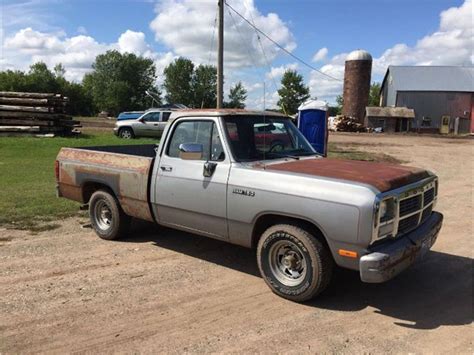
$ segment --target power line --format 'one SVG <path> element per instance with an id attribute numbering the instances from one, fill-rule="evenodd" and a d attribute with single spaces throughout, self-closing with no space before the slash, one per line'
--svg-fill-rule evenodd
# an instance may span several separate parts
<path id="1" fill-rule="evenodd" d="M 275 78 L 272 73 L 272 69 L 267 57 L 260 35 L 257 31 L 255 24 L 254 25 L 255 22 L 253 17 L 251 11 L 249 11 L 251 19 L 251 21 L 255 31 L 265 62 L 269 71 L 268 75 L 272 81 L 275 88 L 275 91 L 278 91 L 278 85 L 276 82 Z M 266 100 L 265 94 L 266 96 L 265 89 L 265 81 L 264 84 L 264 108 L 265 106 L 265 98 Z M 284 104 L 282 104 L 282 108 L 284 113 L 287 114 Z M 244 2 L 244 6 L 246 6 L 245 4 Z"/>
<path id="2" fill-rule="evenodd" d="M 340 79 L 332 76 L 323 72 L 292 53 L 282 46 L 268 35 L 257 27 L 246 18 L 242 15 L 236 10 L 225 0 L 225 3 L 229 8 L 246 22 L 250 26 L 256 31 L 262 35 L 279 48 L 287 54 L 292 57 L 299 62 L 311 69 L 333 80 L 338 81 L 343 81 Z"/>
<path id="3" fill-rule="evenodd" d="M 211 57 L 213 52 L 214 41 L 215 33 L 217 22 L 217 11 L 216 9 L 216 13 L 213 24 L 213 30 L 211 38 L 210 49 L 209 54 L 208 63 L 209 65 L 211 61 Z"/>

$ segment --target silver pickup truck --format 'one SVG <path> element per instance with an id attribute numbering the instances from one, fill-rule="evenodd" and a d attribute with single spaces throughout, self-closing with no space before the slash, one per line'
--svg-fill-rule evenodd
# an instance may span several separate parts
<path id="1" fill-rule="evenodd" d="M 88 204 L 91 222 L 98 236 L 104 239 L 116 239 L 126 234 L 131 217 L 256 249 L 258 265 L 263 279 L 276 294 L 294 301 L 305 301 L 318 295 L 329 283 L 335 266 L 359 271 L 362 282 L 378 283 L 389 280 L 420 258 L 435 242 L 442 223 L 442 214 L 433 211 L 437 199 L 438 178 L 426 170 L 397 165 L 329 159 L 317 154 L 288 117 L 274 113 L 239 110 L 188 110 L 173 112 L 159 145 L 86 147 L 61 149 L 56 162 L 56 174 L 59 196 Z"/>

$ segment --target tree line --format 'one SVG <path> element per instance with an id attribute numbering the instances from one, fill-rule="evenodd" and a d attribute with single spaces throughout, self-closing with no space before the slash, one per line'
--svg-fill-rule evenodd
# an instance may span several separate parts
<path id="1" fill-rule="evenodd" d="M 196 65 L 189 59 L 181 57 L 176 59 L 165 68 L 163 74 L 163 84 L 158 87 L 156 67 L 152 60 L 129 53 L 121 53 L 115 50 L 111 50 L 97 56 L 92 66 L 92 71 L 86 74 L 80 83 L 66 80 L 64 67 L 58 63 L 52 70 L 43 62 L 32 64 L 28 71 L 10 70 L 0 71 L 0 91 L 49 92 L 60 93 L 70 98 L 69 110 L 71 115 L 91 116 L 103 110 L 114 116 L 122 111 L 143 110 L 151 106 L 152 100 L 145 92 L 152 92 L 155 99 L 154 105 L 159 106 L 165 103 L 180 103 L 192 108 L 214 108 L 216 104 L 217 71 L 215 66 L 202 64 Z M 294 70 L 287 70 L 282 76 L 280 89 L 278 91 L 279 99 L 277 103 L 279 110 L 287 114 L 295 114 L 299 105 L 310 97 L 309 88 L 304 83 L 303 76 Z M 241 81 L 231 87 L 224 100 L 224 108 L 244 108 L 248 92 Z M 336 107 L 332 110 L 336 113 L 341 109 Z"/>
<path id="2" fill-rule="evenodd" d="M 97 56 L 92 66 L 92 71 L 84 76 L 81 82 L 68 81 L 65 77 L 65 70 L 62 64 L 57 64 L 52 70 L 43 62 L 34 63 L 27 71 L 13 70 L 0 71 L 0 91 L 43 92 L 60 93 L 70 98 L 69 111 L 71 115 L 87 116 L 94 115 L 101 111 L 106 111 L 113 116 L 123 111 L 142 110 L 149 108 L 152 104 L 156 107 L 165 103 L 180 103 L 192 108 L 212 108 L 216 106 L 216 96 L 217 74 L 216 67 L 209 65 L 196 65 L 187 58 L 178 58 L 164 69 L 164 82 L 161 88 L 156 84 L 157 76 L 155 64 L 151 59 L 141 57 L 131 53 L 121 53 L 115 50 L 111 50 Z M 244 108 L 247 92 L 242 83 L 238 83 L 231 87 L 225 102 L 225 107 L 232 108 Z M 153 93 L 154 101 L 147 95 L 147 91 Z M 166 93 L 163 100 L 162 87 Z"/>

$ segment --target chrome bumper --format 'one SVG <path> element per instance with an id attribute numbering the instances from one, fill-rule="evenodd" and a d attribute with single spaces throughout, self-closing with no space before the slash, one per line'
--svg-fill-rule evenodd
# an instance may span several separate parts
<path id="1" fill-rule="evenodd" d="M 443 215 L 438 212 L 434 212 L 424 223 L 414 230 L 401 238 L 388 243 L 381 244 L 370 249 L 371 253 L 361 257 L 359 263 L 361 281 L 369 283 L 381 283 L 389 280 L 407 268 L 424 255 L 431 247 L 435 242 L 442 225 Z"/>

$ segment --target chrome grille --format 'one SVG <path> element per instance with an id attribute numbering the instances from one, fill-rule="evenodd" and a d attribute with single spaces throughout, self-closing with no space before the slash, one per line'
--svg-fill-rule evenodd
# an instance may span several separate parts
<path id="1" fill-rule="evenodd" d="M 413 215 L 404 219 L 400 220 L 398 227 L 398 231 L 399 233 L 403 233 L 407 232 L 412 229 L 418 225 L 419 215 L 420 214 L 416 214 L 414 215 Z"/>
<path id="2" fill-rule="evenodd" d="M 424 202 L 424 206 L 426 206 L 432 202 L 434 198 L 435 192 L 434 186 L 433 188 L 431 188 L 425 192 L 424 191 L 424 196 L 423 198 Z"/>
<path id="3" fill-rule="evenodd" d="M 432 205 L 431 205 L 425 209 L 424 210 L 422 214 L 422 216 L 421 221 L 423 222 L 431 215 L 432 211 Z"/>
<path id="4" fill-rule="evenodd" d="M 417 189 L 407 191 L 401 195 L 399 203 L 399 211 L 398 234 L 402 234 L 407 232 L 422 223 L 431 215 L 435 198 L 435 182 L 431 182 Z"/>
<path id="5" fill-rule="evenodd" d="M 432 213 L 435 204 L 437 199 L 437 188 L 438 180 L 435 178 L 427 182 L 421 182 L 410 185 L 403 189 L 402 188 L 378 195 L 378 202 L 374 205 L 376 216 L 373 232 L 372 241 L 374 242 L 383 238 L 390 236 L 396 237 L 409 232 L 417 227 L 428 219 Z M 391 202 L 395 213 L 386 213 L 383 218 L 380 214 L 379 209 L 381 201 L 387 201 L 389 207 Z"/>
<path id="6" fill-rule="evenodd" d="M 400 217 L 402 217 L 412 213 L 419 210 L 421 207 L 422 200 L 422 196 L 420 195 L 416 195 L 412 197 L 410 197 L 400 201 L 399 212 Z"/>

